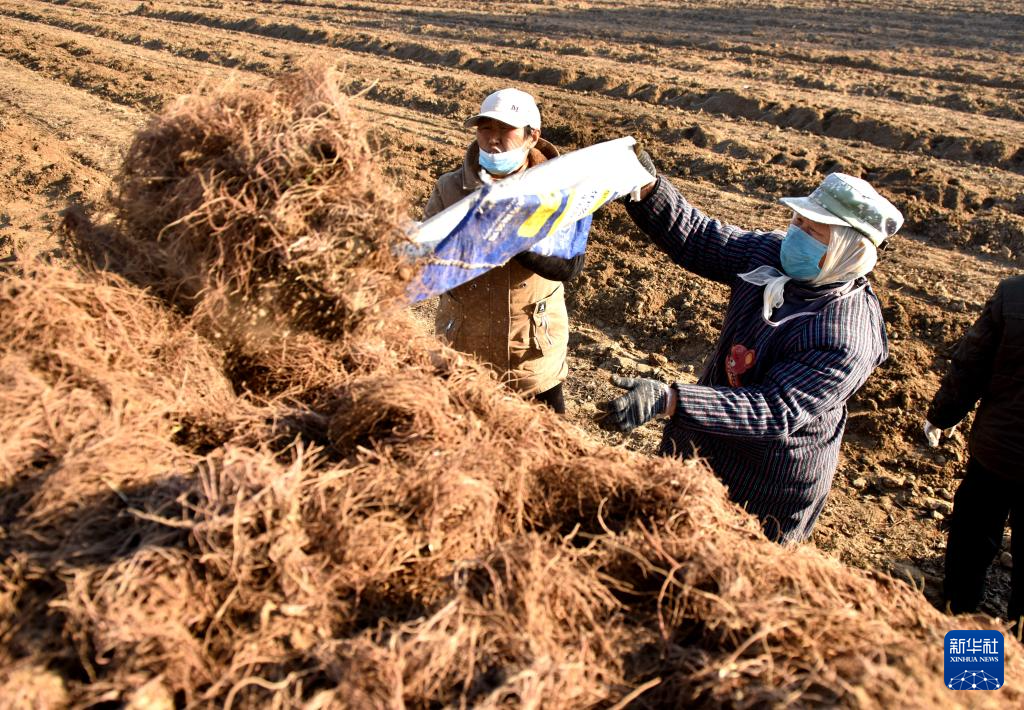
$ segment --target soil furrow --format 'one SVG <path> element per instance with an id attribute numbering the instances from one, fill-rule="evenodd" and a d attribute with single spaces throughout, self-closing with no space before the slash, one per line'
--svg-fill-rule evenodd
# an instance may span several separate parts
<path id="1" fill-rule="evenodd" d="M 717 90 L 700 84 L 694 77 L 665 77 L 659 81 L 639 82 L 614 73 L 593 73 L 559 66 L 540 54 L 536 62 L 502 56 L 483 56 L 467 46 L 444 48 L 398 38 L 341 31 L 295 23 L 266 22 L 252 17 L 235 18 L 188 10 L 142 10 L 145 16 L 175 22 L 211 27 L 303 43 L 396 58 L 437 67 L 458 68 L 484 75 L 581 91 L 599 92 L 610 97 L 632 99 L 695 111 L 711 112 L 842 139 L 870 142 L 881 147 L 929 155 L 942 159 L 973 162 L 1024 173 L 1024 151 L 1015 122 L 1007 122 L 1001 139 L 975 140 L 971 133 L 929 133 L 918 130 L 916 119 L 919 110 L 913 110 L 904 126 L 876 116 L 900 112 L 897 105 L 874 102 L 873 116 L 852 108 L 814 109 L 814 103 L 827 103 L 807 90 L 801 92 L 808 99 L 799 103 L 760 98 L 749 91 Z M 963 120 L 951 114 L 945 128 L 962 127 Z"/>
<path id="2" fill-rule="evenodd" d="M 942 169 L 877 168 L 866 152 L 846 147 L 847 141 L 841 141 L 823 151 L 788 153 L 757 139 L 741 125 L 701 122 L 687 127 L 671 113 L 672 121 L 655 118 L 660 113 L 631 110 L 633 124 L 624 126 L 626 131 L 639 130 L 650 138 L 672 174 L 709 179 L 772 195 L 813 187 L 814 176 L 836 168 L 863 174 L 911 202 L 909 228 L 932 236 L 937 242 L 967 244 L 995 233 L 1004 235 L 995 242 L 1013 245 L 1020 242 L 1020 226 L 1015 224 L 1013 215 L 1024 208 L 1014 196 L 1012 181 L 1001 189 L 977 191 L 960 186 L 973 180 L 945 175 Z M 376 83 L 368 89 L 368 98 L 395 106 L 409 107 L 441 117 L 452 118 L 470 112 L 476 99 L 467 100 L 464 81 L 439 81 L 426 71 L 417 79 L 399 59 L 390 77 L 378 71 Z M 548 125 L 551 136 L 574 148 L 596 135 L 615 135 L 616 125 L 602 118 L 602 109 L 594 107 L 584 118 L 577 112 L 566 112 L 559 107 L 581 102 L 569 91 L 561 100 L 552 102 L 553 114 Z M 277 66 L 286 66 L 277 53 L 264 49 L 260 54 Z M 972 221 L 949 220 L 949 210 L 976 216 Z M 681 140 L 688 141 L 695 150 L 676 151 L 669 147 Z M 236 47 L 221 48 L 220 52 L 245 59 L 245 53 Z M 73 81 L 89 86 L 81 77 L 88 74 L 79 68 L 71 77 Z M 111 95 L 111 82 L 102 81 L 99 94 Z M 353 75 L 366 75 L 371 67 L 354 66 Z M 214 31 L 231 41 L 240 35 L 230 31 Z M 177 55 L 195 54 L 189 48 L 178 46 Z M 150 106 L 160 103 L 164 97 L 155 95 L 148 100 Z M 577 125 L 590 124 L 590 128 L 581 134 Z M 133 86 L 132 79 L 113 83 Z M 352 89 L 359 90 L 364 84 L 354 81 Z M 793 169 L 807 176 L 794 178 Z M 1000 211 L 1009 211 L 1009 217 L 999 217 Z M 287 41 L 278 41 L 281 47 L 288 47 Z M 743 163 L 743 169 L 732 168 Z"/>
<path id="3" fill-rule="evenodd" d="M 267 73 L 280 68 L 270 66 L 266 61 L 254 60 L 250 61 L 223 51 L 195 46 L 183 46 L 155 33 L 149 33 L 126 29 L 124 22 L 108 25 L 82 20 L 81 13 L 68 13 L 63 16 L 51 13 L 44 14 L 22 9 L 7 7 L 0 7 L 0 15 L 28 22 L 43 24 L 77 33 L 116 41 L 122 44 L 141 47 L 152 50 L 165 51 L 175 56 L 229 68 L 238 68 L 256 72 Z"/>
<path id="4" fill-rule="evenodd" d="M 941 16 L 936 19 L 944 41 L 933 47 L 915 46 L 907 52 L 906 33 L 892 27 L 892 34 L 901 40 L 898 45 L 889 42 L 880 47 L 864 50 L 862 34 L 856 44 L 841 38 L 828 46 L 847 44 L 853 54 L 829 53 L 809 47 L 804 35 L 814 35 L 814 29 L 800 26 L 795 19 L 785 19 L 785 32 L 773 34 L 773 27 L 757 21 L 741 23 L 754 25 L 750 35 L 769 38 L 765 44 L 753 44 L 739 35 L 734 43 L 724 42 L 725 33 L 709 31 L 688 19 L 646 25 L 642 33 L 631 31 L 629 4 L 615 4 L 608 12 L 622 12 L 618 22 L 587 22 L 567 13 L 537 11 L 516 19 L 515 13 L 469 11 L 461 6 L 444 11 L 419 5 L 399 5 L 382 12 L 380 7 L 356 3 L 336 4 L 302 5 L 304 12 L 280 7 L 272 14 L 279 19 L 323 19 L 323 9 L 339 14 L 347 22 L 355 21 L 369 28 L 402 30 L 413 24 L 417 34 L 428 34 L 432 30 L 444 33 L 445 38 L 480 37 L 491 44 L 503 41 L 509 46 L 525 46 L 540 39 L 587 40 L 582 51 L 593 52 L 594 41 L 605 42 L 618 51 L 650 50 L 663 47 L 763 56 L 773 60 L 782 59 L 830 67 L 839 66 L 876 71 L 880 77 L 896 75 L 999 88 L 1024 88 L 1024 80 L 1008 66 L 998 66 L 1019 56 L 1019 46 L 1012 38 L 1024 29 L 1024 15 L 1009 14 L 986 29 L 1004 33 L 1008 38 L 1005 53 L 995 50 L 997 43 L 988 41 L 965 56 L 962 45 L 948 41 L 948 27 Z M 636 7 L 660 14 L 661 19 L 671 19 L 673 11 Z M 979 30 L 970 24 L 972 15 L 966 14 L 963 21 L 973 37 Z M 794 39 L 783 47 L 771 37 Z M 932 64 L 925 66 L 918 57 L 925 54 Z M 729 16 L 729 26 L 736 27 L 735 16 Z M 986 41 L 995 37 L 992 31 L 987 31 Z M 865 23 L 851 23 L 863 31 Z M 934 64 L 944 67 L 936 74 Z M 956 49 L 956 59 L 947 59 Z"/>

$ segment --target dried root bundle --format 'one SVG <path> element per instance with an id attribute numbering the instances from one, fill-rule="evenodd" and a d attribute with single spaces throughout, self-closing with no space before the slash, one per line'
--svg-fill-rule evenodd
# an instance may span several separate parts
<path id="1" fill-rule="evenodd" d="M 111 268 L 152 289 L 187 314 L 195 313 L 207 331 L 231 342 L 262 339 L 289 330 L 308 330 L 336 339 L 370 316 L 379 316 L 413 273 L 393 255 L 391 247 L 404 239 L 405 209 L 398 194 L 381 179 L 379 168 L 367 143 L 364 124 L 339 88 L 340 77 L 331 69 L 318 69 L 285 76 L 266 89 L 227 85 L 202 96 L 186 96 L 153 118 L 130 145 L 112 198 L 113 224 L 96 228 L 76 214 L 68 222 L 72 244 L 94 263 Z"/>

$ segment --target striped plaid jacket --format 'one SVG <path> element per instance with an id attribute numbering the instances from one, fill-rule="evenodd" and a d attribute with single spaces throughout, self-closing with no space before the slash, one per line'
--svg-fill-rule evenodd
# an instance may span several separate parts
<path id="1" fill-rule="evenodd" d="M 660 178 L 654 192 L 643 202 L 626 203 L 632 219 L 674 262 L 697 275 L 731 286 L 731 297 L 719 340 L 696 385 L 677 384 L 679 405 L 665 429 L 660 452 L 665 455 L 702 455 L 729 490 L 730 497 L 761 519 L 766 535 L 781 542 L 797 542 L 809 537 L 831 487 L 847 416 L 846 403 L 889 353 L 879 301 L 864 278 L 833 288 L 819 289 L 793 310 L 789 293 L 802 285 L 787 282 L 786 315 L 771 325 L 762 317 L 763 287 L 748 283 L 737 276 L 766 264 L 782 270 L 779 257 L 781 234 L 744 231 L 711 219 L 692 207 L 668 180 Z"/>

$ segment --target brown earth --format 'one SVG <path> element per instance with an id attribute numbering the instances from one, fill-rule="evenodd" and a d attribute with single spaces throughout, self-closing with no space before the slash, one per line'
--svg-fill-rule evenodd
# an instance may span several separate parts
<path id="1" fill-rule="evenodd" d="M 100 200 L 131 134 L 151 112 L 178 95 L 230 74 L 255 85 L 316 55 L 342 67 L 375 129 L 376 148 L 412 204 L 421 206 L 437 175 L 457 165 L 469 136 L 459 126 L 486 93 L 513 83 L 534 93 L 542 103 L 546 136 L 565 150 L 630 133 L 641 139 L 661 169 L 700 207 L 721 219 L 749 227 L 776 228 L 789 218 L 777 198 L 809 191 L 825 173 L 838 169 L 867 178 L 904 211 L 908 223 L 873 274 L 889 327 L 892 355 L 854 399 L 836 485 L 812 543 L 850 565 L 910 577 L 934 602 L 942 567 L 943 519 L 966 457 L 962 434 L 935 452 L 924 447 L 919 426 L 951 347 L 998 282 L 1024 264 L 1024 79 L 1020 74 L 1024 13 L 1005 3 L 899 2 L 857 3 L 687 2 L 552 2 L 484 4 L 320 1 L 175 3 L 102 0 L 0 0 L 0 256 L 60 256 L 51 229 L 64 205 Z M 692 380 L 713 343 L 728 293 L 722 287 L 685 274 L 647 246 L 618 205 L 598 214 L 584 274 L 569 288 L 573 331 L 568 389 L 571 420 L 598 438 L 611 439 L 593 425 L 594 403 L 609 396 L 608 374 L 616 370 Z M 1009 573 L 997 565 L 984 610 L 996 614 L 1004 607 Z M 652 450 L 658 427 L 648 426 L 624 442 L 628 448 Z"/>

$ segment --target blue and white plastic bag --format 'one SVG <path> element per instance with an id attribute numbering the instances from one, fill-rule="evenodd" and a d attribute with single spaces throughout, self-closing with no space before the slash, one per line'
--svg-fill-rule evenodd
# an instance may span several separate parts
<path id="1" fill-rule="evenodd" d="M 634 192 L 653 179 L 633 153 L 634 138 L 626 137 L 584 148 L 545 162 L 523 173 L 483 187 L 419 225 L 412 237 L 417 246 L 417 255 L 427 255 L 424 267 L 409 292 L 414 302 L 448 291 L 492 269 L 503 265 L 518 253 L 529 251 L 548 256 L 572 258 L 585 250 L 593 213 L 611 200 Z"/>

